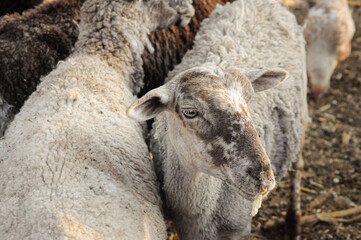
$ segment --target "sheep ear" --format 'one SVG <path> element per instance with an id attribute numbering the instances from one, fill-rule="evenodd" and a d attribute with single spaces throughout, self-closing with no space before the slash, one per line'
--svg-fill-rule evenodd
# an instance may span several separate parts
<path id="1" fill-rule="evenodd" d="M 260 92 L 277 86 L 285 80 L 286 80 L 288 76 L 288 72 L 284 70 L 278 69 L 260 69 L 258 70 L 252 70 L 244 73 L 250 81 L 255 92 Z"/>
<path id="2" fill-rule="evenodd" d="M 170 90 L 164 86 L 160 87 L 152 90 L 145 95 L 141 98 L 136 101 L 128 108 L 127 112 L 128 116 L 135 119 L 139 121 L 145 121 L 153 118 L 161 112 L 166 109 L 172 100 L 172 95 Z"/>

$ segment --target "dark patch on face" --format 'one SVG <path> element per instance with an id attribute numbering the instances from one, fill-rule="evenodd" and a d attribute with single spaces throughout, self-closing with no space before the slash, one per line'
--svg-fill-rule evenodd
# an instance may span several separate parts
<path id="1" fill-rule="evenodd" d="M 212 157 L 213 163 L 217 166 L 219 166 L 227 162 L 227 159 L 225 159 L 224 152 L 225 151 L 224 147 L 220 145 L 216 145 L 212 144 L 212 148 L 213 148 L 209 153 Z"/>
<path id="2" fill-rule="evenodd" d="M 259 176 L 262 171 L 264 172 L 264 177 L 267 179 L 271 178 L 270 165 L 265 162 L 268 158 L 260 142 L 257 132 L 252 122 L 241 123 L 243 113 L 238 112 L 234 114 L 218 108 L 214 106 L 209 106 L 213 116 L 217 116 L 217 118 L 210 128 L 203 132 L 198 132 L 199 137 L 206 142 L 210 143 L 213 149 L 208 152 L 212 158 L 214 165 L 219 166 L 225 164 L 231 166 L 238 165 L 238 159 L 251 159 L 253 164 L 250 165 L 253 177 Z M 220 137 L 227 145 L 235 143 L 233 147 L 229 149 L 218 143 Z M 229 156 L 225 156 L 226 151 Z"/>
<path id="3" fill-rule="evenodd" d="M 218 117 L 215 121 L 216 124 L 208 131 L 203 133 L 201 138 L 207 142 L 212 142 L 216 138 L 221 137 L 227 144 L 231 144 L 233 140 L 237 140 L 232 138 L 232 133 L 234 132 L 239 133 L 241 132 L 243 128 L 241 123 L 240 122 L 242 115 L 241 113 L 237 112 L 236 114 L 232 114 L 228 111 L 222 110 L 214 106 L 210 106 L 209 108 L 212 113 L 212 115 Z"/>
<path id="4" fill-rule="evenodd" d="M 223 136 L 222 136 L 224 141 L 228 144 L 232 144 L 231 143 L 233 139 L 231 138 L 233 138 L 231 133 L 227 131 Z"/>

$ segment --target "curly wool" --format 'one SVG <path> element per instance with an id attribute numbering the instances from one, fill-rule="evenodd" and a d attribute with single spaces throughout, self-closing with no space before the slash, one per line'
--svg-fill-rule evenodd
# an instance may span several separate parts
<path id="1" fill-rule="evenodd" d="M 157 196 L 154 172 L 143 137 L 141 126 L 125 117 L 125 106 L 133 101 L 134 97 L 124 84 L 119 79 L 119 75 L 106 63 L 95 56 L 78 55 L 69 58 L 43 79 L 38 88 L 29 98 L 10 126 L 0 143 L 0 174 L 1 178 L 0 189 L 0 235 L 6 239 L 23 239 L 27 237 L 31 239 L 101 239 L 106 238 L 119 239 L 142 239 L 146 234 L 144 227 L 147 226 L 150 234 L 161 237 L 156 239 L 165 239 L 165 229 L 160 209 L 160 201 Z"/>
<path id="2" fill-rule="evenodd" d="M 249 104 L 251 115 L 265 149 L 271 160 L 276 179 L 281 180 L 291 167 L 291 163 L 297 160 L 300 150 L 300 143 L 303 127 L 308 118 L 306 95 L 307 78 L 305 67 L 305 60 L 304 39 L 302 35 L 301 28 L 297 23 L 293 14 L 285 10 L 277 2 L 265 0 L 255 1 L 238 1 L 231 4 L 226 4 L 225 7 L 217 6 L 210 18 L 204 20 L 194 42 L 193 49 L 187 52 L 182 61 L 173 71 L 169 73 L 168 80 L 181 72 L 193 67 L 200 66 L 215 65 L 223 68 L 236 67 L 244 69 L 282 68 L 289 72 L 289 78 L 278 87 L 267 91 L 254 94 Z"/>
<path id="3" fill-rule="evenodd" d="M 67 57 L 70 53 L 77 38 L 79 33 L 77 23 L 79 20 L 79 12 L 81 4 L 84 0 L 73 0 L 69 1 L 59 1 L 43 4 L 34 9 L 25 12 L 21 15 L 17 14 L 7 15 L 1 18 L 0 23 L 0 96 L 3 96 L 7 103 L 14 106 L 19 109 L 30 94 L 35 90 L 41 76 L 45 75 L 55 68 L 58 61 Z"/>
<path id="4" fill-rule="evenodd" d="M 48 74 L 56 65 L 58 61 L 64 59 L 69 55 L 74 44 L 78 36 L 79 30 L 76 23 L 79 22 L 79 11 L 81 4 L 74 0 L 69 2 L 54 2 L 51 4 L 44 4 L 35 10 L 30 11 L 22 16 L 18 15 L 9 16 L 7 22 L 4 26 L 4 32 L 10 36 L 14 36 L 14 31 L 23 31 L 23 29 L 17 30 L 23 26 L 29 26 L 27 31 L 35 31 L 30 26 L 37 26 L 35 21 L 42 21 L 43 28 L 37 28 L 37 32 L 15 40 L 7 41 L 0 50 L 4 52 L 3 58 L 0 57 L 3 68 L 0 67 L 0 75 L 4 75 L 0 80 L 0 96 L 5 97 L 4 102 L 8 102 L 0 109 L 2 116 L 0 114 L 0 136 L 20 108 L 29 95 L 35 90 L 41 76 Z M 222 5 L 229 0 L 195 0 L 193 5 L 195 9 L 195 15 L 188 26 L 184 27 L 173 26 L 158 32 L 151 33 L 149 36 L 150 41 L 154 49 L 154 53 L 146 49 L 142 55 L 144 78 L 144 85 L 141 91 L 138 95 L 141 96 L 150 90 L 163 84 L 169 70 L 173 69 L 175 65 L 179 63 L 187 50 L 191 48 L 196 33 L 203 19 L 207 17 L 215 7 L 217 3 Z M 55 19 L 58 15 L 52 12 L 67 10 L 68 9 L 73 12 L 68 16 L 70 20 L 62 22 Z M 16 61 L 8 56 L 5 51 L 11 51 L 19 55 Z M 48 40 L 49 44 L 45 44 L 39 39 L 38 35 L 45 36 Z M 47 14 L 48 10 L 50 14 L 45 19 L 42 15 Z M 13 106 L 11 111 L 8 110 L 8 105 Z M 15 46 L 23 46 L 14 50 Z M 56 22 L 56 25 L 52 25 L 51 22 Z M 62 32 L 63 30 L 64 34 L 56 34 Z M 47 29 L 50 25 L 52 29 Z M 56 47 L 51 47 L 50 43 Z M 63 28 L 61 24 L 65 24 Z"/>
<path id="5" fill-rule="evenodd" d="M 0 236 L 7 239 L 166 239 L 165 227 L 154 169 L 144 139 L 144 127 L 126 116 L 126 109 L 136 98 L 133 94 L 136 87 L 133 81 L 139 70 L 138 61 L 147 41 L 146 35 L 154 29 L 158 22 L 151 18 L 155 12 L 149 10 L 160 1 L 141 1 L 89 0 L 82 6 L 79 39 L 73 54 L 48 75 L 42 79 L 36 90 L 28 99 L 0 142 L 0 223 Z M 160 21 L 162 26 L 176 21 L 179 14 L 168 7 L 167 11 L 171 16 L 164 15 Z"/>

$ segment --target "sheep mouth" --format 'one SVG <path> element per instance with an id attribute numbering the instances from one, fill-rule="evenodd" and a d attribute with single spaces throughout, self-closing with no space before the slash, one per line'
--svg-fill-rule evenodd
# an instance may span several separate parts
<path id="1" fill-rule="evenodd" d="M 234 183 L 230 180 L 227 179 L 225 182 L 226 182 L 228 186 L 232 188 L 237 194 L 246 199 L 250 201 L 254 201 L 257 195 L 258 196 L 260 193 L 257 191 L 255 191 L 251 192 L 246 190 L 242 187 L 238 187 L 240 186 Z"/>
<path id="2" fill-rule="evenodd" d="M 245 190 L 241 189 L 240 189 L 236 192 L 240 195 L 248 200 L 253 201 L 254 201 L 256 197 L 260 195 L 261 195 L 263 199 L 264 198 L 270 193 L 270 190 L 264 192 L 262 191 L 256 191 L 252 193 L 249 192 Z"/>
<path id="3" fill-rule="evenodd" d="M 229 171 L 226 170 L 228 169 L 224 167 L 222 168 L 221 169 L 222 173 L 224 176 L 224 180 L 227 185 L 242 197 L 250 201 L 254 201 L 256 197 L 260 194 L 264 197 L 270 192 L 268 191 L 264 192 L 259 189 L 258 190 L 255 184 L 255 187 L 252 189 L 248 188 L 250 187 L 246 187 L 243 185 L 237 184 L 234 180 Z"/>
<path id="4" fill-rule="evenodd" d="M 245 198 L 246 199 L 250 201 L 254 201 L 256 197 L 257 195 L 258 197 L 258 193 L 250 193 L 246 191 L 241 189 L 242 190 L 238 190 L 238 194 Z"/>

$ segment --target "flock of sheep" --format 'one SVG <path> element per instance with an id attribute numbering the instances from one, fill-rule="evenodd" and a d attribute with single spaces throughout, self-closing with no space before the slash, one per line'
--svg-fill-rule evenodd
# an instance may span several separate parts
<path id="1" fill-rule="evenodd" d="M 303 28 L 298 25 L 293 14 L 275 0 L 168 0 L 56 0 L 47 2 L 21 14 L 4 15 L 0 20 L 0 132 L 2 136 L 0 143 L 0 239 L 167 239 L 164 214 L 169 214 L 181 239 L 248 239 L 251 231 L 251 220 L 261 206 L 261 202 L 292 167 L 302 169 L 301 149 L 308 119 L 307 102 L 307 70 L 316 99 L 327 90 L 332 72 L 338 61 L 343 61 L 351 52 L 350 42 L 355 30 L 346 0 L 322 0 L 311 10 Z M 154 118 L 154 122 L 149 134 L 145 121 Z M 150 133 L 151 159 L 146 139 Z M 292 238 L 299 239 L 299 230 L 295 229 Z M 301 181 L 297 172 L 294 182 Z M 175 24 L 181 26 L 167 28 Z"/>

